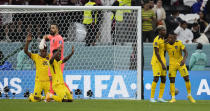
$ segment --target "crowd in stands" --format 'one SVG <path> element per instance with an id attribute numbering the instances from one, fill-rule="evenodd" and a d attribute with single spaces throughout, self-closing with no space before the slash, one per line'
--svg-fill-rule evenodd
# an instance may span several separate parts
<path id="1" fill-rule="evenodd" d="M 209 14 L 210 15 L 209 9 L 210 5 L 210 1 L 200 0 L 195 1 L 191 0 L 191 2 L 194 2 L 191 7 L 186 4 L 183 3 L 190 0 L 166 0 L 157 0 L 154 5 L 153 1 L 149 0 L 151 1 L 146 1 L 143 6 L 144 8 L 142 14 L 143 14 L 142 18 L 143 27 L 142 25 L 143 33 L 143 37 L 144 42 L 147 42 L 144 38 L 148 37 L 148 42 L 151 42 L 152 42 L 155 36 L 155 32 L 154 30 L 160 25 L 162 25 L 166 27 L 168 32 L 174 31 L 178 36 L 177 39 L 182 41 L 184 43 L 191 43 L 201 41 L 201 43 L 209 43 L 210 37 L 210 36 L 205 34 L 209 31 L 208 24 L 210 20 Z M 150 5 L 150 9 L 147 9 L 148 5 Z M 149 32 L 150 34 L 149 35 L 144 32 Z M 156 19 L 153 18 L 154 14 L 156 18 Z M 147 18 L 151 18 L 151 20 L 149 19 Z M 146 14 L 145 12 L 146 9 Z M 147 29 L 146 31 L 144 30 Z"/>

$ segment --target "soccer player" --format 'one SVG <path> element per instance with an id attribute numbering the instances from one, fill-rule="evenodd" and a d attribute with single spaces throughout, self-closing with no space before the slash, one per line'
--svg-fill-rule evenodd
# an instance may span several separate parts
<path id="1" fill-rule="evenodd" d="M 50 29 L 50 35 L 45 35 L 42 40 L 40 44 L 40 48 L 41 46 L 42 48 L 46 45 L 45 42 L 46 40 L 50 40 L 50 54 L 52 58 L 53 52 L 53 50 L 58 48 L 61 44 L 62 48 L 61 46 L 61 60 L 63 60 L 64 56 L 63 57 L 64 47 L 64 41 L 62 37 L 59 33 L 59 28 L 57 24 L 51 24 Z M 52 81 L 50 81 L 50 92 L 53 93 L 52 86 Z M 61 69 L 63 73 L 64 68 L 64 64 L 61 64 Z M 48 73 L 51 79 L 51 74 L 49 69 Z M 65 84 L 65 85 L 68 89 L 70 92 L 70 90 L 66 83 Z"/>
<path id="2" fill-rule="evenodd" d="M 191 95 L 191 86 L 189 78 L 189 74 L 185 64 L 186 59 L 188 55 L 187 51 L 185 47 L 182 43 L 182 42 L 176 39 L 176 35 L 174 32 L 170 32 L 168 36 L 166 46 L 166 51 L 168 52 L 169 58 L 169 72 L 170 86 L 170 90 L 172 98 L 169 102 L 173 103 L 176 102 L 175 95 L 175 79 L 177 71 L 178 69 L 181 75 L 184 79 L 188 95 L 187 98 L 188 98 L 190 102 L 194 103 L 196 102 Z M 182 52 L 184 52 L 184 57 L 182 56 Z"/>
<path id="3" fill-rule="evenodd" d="M 50 88 L 50 82 L 48 74 L 48 66 L 49 56 L 47 52 L 47 47 L 43 47 L 45 48 L 40 50 L 40 54 L 35 54 L 28 51 L 28 47 L 32 39 L 31 36 L 31 35 L 30 33 L 27 37 L 26 43 L 25 45 L 24 52 L 35 62 L 36 66 L 36 73 L 35 82 L 34 93 L 29 96 L 29 100 L 33 102 L 37 102 L 42 100 L 43 99 L 41 93 L 44 89 L 44 94 L 46 95 Z"/>
<path id="4" fill-rule="evenodd" d="M 164 38 L 166 34 L 166 30 L 165 27 L 161 26 L 160 26 L 156 29 L 158 29 L 158 34 L 154 40 L 153 45 L 153 54 L 151 62 L 153 73 L 153 78 L 154 76 L 151 89 L 151 95 L 150 102 L 157 102 L 154 98 L 155 91 L 157 83 L 159 80 L 159 78 L 161 78 L 160 89 L 158 100 L 160 102 L 168 102 L 166 101 L 162 98 L 163 96 L 164 91 L 165 87 L 166 77 L 166 67 L 165 50 L 165 42 Z"/>
<path id="5" fill-rule="evenodd" d="M 72 46 L 72 50 L 71 54 L 70 54 L 62 60 L 61 57 L 61 50 L 62 46 L 61 45 L 58 49 L 54 49 L 53 51 L 53 55 L 49 62 L 50 64 L 50 69 L 52 77 L 52 87 L 56 94 L 57 95 L 51 94 L 53 93 L 48 93 L 46 97 L 46 100 L 49 101 L 52 99 L 53 99 L 58 102 L 71 102 L 73 101 L 73 97 L 71 93 L 69 91 L 67 87 L 65 86 L 63 77 L 63 73 L 61 69 L 61 64 L 64 64 L 67 60 L 71 59 L 70 58 L 74 53 L 74 46 Z"/>

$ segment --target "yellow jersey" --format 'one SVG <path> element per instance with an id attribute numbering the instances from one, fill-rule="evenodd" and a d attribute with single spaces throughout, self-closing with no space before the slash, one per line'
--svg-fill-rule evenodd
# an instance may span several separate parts
<path id="1" fill-rule="evenodd" d="M 170 45 L 168 42 L 166 45 L 166 51 L 168 52 L 169 58 L 169 64 L 172 65 L 180 65 L 180 63 L 183 59 L 182 52 L 183 49 L 184 51 L 185 47 L 182 43 L 181 41 L 177 40 L 174 44 Z"/>
<path id="2" fill-rule="evenodd" d="M 61 68 L 62 60 L 58 61 L 54 59 L 53 63 L 49 65 L 51 74 L 52 76 L 52 85 L 54 86 L 60 84 L 64 84 L 63 74 Z"/>
<path id="3" fill-rule="evenodd" d="M 160 62 L 157 58 L 155 52 L 155 48 L 154 50 L 155 47 L 159 49 L 159 54 L 163 63 L 166 64 L 165 53 L 165 43 L 164 39 L 163 39 L 158 36 L 156 36 L 153 42 L 153 54 L 151 62 L 152 65 L 156 63 L 160 63 Z"/>
<path id="4" fill-rule="evenodd" d="M 49 55 L 45 58 L 41 57 L 39 54 L 35 54 L 31 53 L 31 59 L 35 62 L 36 68 L 36 74 L 35 81 L 49 81 L 48 71 L 48 67 Z"/>

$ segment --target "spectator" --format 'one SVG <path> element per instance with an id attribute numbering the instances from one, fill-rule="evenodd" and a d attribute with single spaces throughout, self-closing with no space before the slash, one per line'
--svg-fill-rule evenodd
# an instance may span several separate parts
<path id="1" fill-rule="evenodd" d="M 25 0 L 12 0 L 12 5 L 25 5 Z"/>
<path id="2" fill-rule="evenodd" d="M 53 4 L 56 5 L 73 5 L 72 1 L 71 3 L 72 0 L 53 0 Z"/>
<path id="3" fill-rule="evenodd" d="M 4 28 L 1 24 L 0 27 L 0 32 L 3 32 L 1 33 L 0 34 L 0 41 L 3 41 L 5 39 L 5 35 Z"/>
<path id="4" fill-rule="evenodd" d="M 171 6 L 176 6 L 183 5 L 183 0 L 171 0 Z"/>
<path id="5" fill-rule="evenodd" d="M 193 53 L 190 59 L 189 65 L 189 69 L 192 70 L 205 70 L 205 67 L 207 63 L 207 59 L 206 54 L 203 52 L 202 47 L 203 49 L 203 45 L 199 43 L 197 46 L 197 51 L 196 49 L 195 53 Z"/>
<path id="6" fill-rule="evenodd" d="M 29 5 L 46 5 L 46 1 L 47 2 L 52 4 L 52 0 L 28 0 Z"/>
<path id="7" fill-rule="evenodd" d="M 8 42 L 12 42 L 11 41 L 9 37 L 9 32 L 10 34 L 9 30 L 10 32 L 9 27 L 9 25 L 8 24 L 3 27 L 4 29 L 4 34 L 2 35 L 6 36 L 2 39 Z"/>
<path id="8" fill-rule="evenodd" d="M 166 19 L 166 23 L 167 31 L 168 32 L 174 31 L 179 25 L 180 22 L 182 21 L 180 17 L 179 19 L 179 11 L 175 10 L 172 12 L 172 15 L 167 17 Z"/>
<path id="9" fill-rule="evenodd" d="M 192 42 L 196 42 L 194 41 L 201 36 L 199 29 L 199 24 L 198 23 L 194 23 L 192 27 L 193 38 Z"/>
<path id="10" fill-rule="evenodd" d="M 23 42 L 25 38 L 24 35 L 25 35 L 24 32 L 23 28 L 24 30 L 23 25 L 23 24 L 21 20 L 18 20 L 17 22 L 15 32 L 16 30 L 15 36 L 17 36 L 16 40 L 15 41 Z"/>
<path id="11" fill-rule="evenodd" d="M 12 0 L 0 0 L 0 5 L 11 5 L 12 4 Z"/>
<path id="12" fill-rule="evenodd" d="M 149 3 L 150 4 L 149 8 L 152 9 L 154 8 L 154 1 L 152 0 L 150 0 Z"/>
<path id="13" fill-rule="evenodd" d="M 4 52 L 0 51 L 0 70 L 12 70 L 12 64 L 7 61 L 6 60 L 4 57 L 3 53 Z"/>
<path id="14" fill-rule="evenodd" d="M 143 42 L 147 42 L 146 41 L 148 37 L 149 42 L 153 42 L 153 41 L 154 37 L 153 39 L 154 34 L 152 25 L 154 20 L 156 19 L 154 11 L 150 9 L 150 3 L 146 2 L 144 4 L 144 8 L 142 10 L 142 30 Z"/>
<path id="15" fill-rule="evenodd" d="M 46 5 L 53 5 L 53 1 L 55 0 L 45 0 Z"/>
<path id="16" fill-rule="evenodd" d="M 86 27 L 87 33 L 85 40 L 86 42 L 86 46 L 95 45 L 95 44 L 97 37 L 96 37 L 99 30 L 99 22 L 100 22 L 98 17 L 99 13 L 97 11 L 91 10 L 86 10 L 88 11 L 84 11 L 84 16 L 83 23 Z M 86 6 L 96 6 L 96 4 L 95 0 L 89 0 L 89 2 L 84 5 Z"/>
<path id="17" fill-rule="evenodd" d="M 166 6 L 170 6 L 171 2 L 171 0 L 162 0 L 163 4 L 163 6 L 168 5 Z"/>
<path id="18" fill-rule="evenodd" d="M 71 0 L 71 4 L 74 5 L 78 6 L 82 6 L 82 4 L 81 0 Z"/>
<path id="19" fill-rule="evenodd" d="M 157 6 L 156 4 L 154 8 L 155 13 L 157 16 L 157 26 L 162 25 L 165 27 L 166 27 L 165 22 L 166 17 L 166 13 L 163 7 L 162 6 L 162 0 L 158 0 L 157 2 Z"/>
<path id="20" fill-rule="evenodd" d="M 208 0 L 205 6 L 205 10 L 206 14 L 210 14 L 210 0 Z"/>
<path id="21" fill-rule="evenodd" d="M 197 0 L 197 2 L 192 5 L 192 13 L 199 13 L 203 2 L 203 0 Z"/>
<path id="22" fill-rule="evenodd" d="M 187 27 L 187 22 L 185 21 L 181 21 L 180 27 L 179 25 L 175 30 L 174 33 L 177 34 L 177 40 L 179 40 L 183 42 L 184 43 L 192 43 L 193 38 L 193 34 L 192 31 L 187 28 L 188 26 Z"/>
<path id="23" fill-rule="evenodd" d="M 5 26 L 5 32 L 6 36 L 5 34 L 6 40 L 8 42 L 14 42 L 15 41 L 14 36 L 15 38 L 15 26 L 14 22 Z"/>
<path id="24" fill-rule="evenodd" d="M 206 21 L 204 13 L 202 12 L 203 11 L 199 12 L 199 17 L 200 17 L 197 21 L 197 22 L 200 26 L 200 32 L 203 33 L 205 29 L 208 25 L 207 21 Z"/>

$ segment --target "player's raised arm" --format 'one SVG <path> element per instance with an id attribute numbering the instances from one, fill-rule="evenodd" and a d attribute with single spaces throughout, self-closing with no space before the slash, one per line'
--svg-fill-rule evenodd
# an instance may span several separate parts
<path id="1" fill-rule="evenodd" d="M 43 38 L 45 40 L 49 40 L 49 33 L 48 35 L 44 35 Z"/>
<path id="2" fill-rule="evenodd" d="M 182 61 L 181 62 L 180 66 L 183 66 L 185 64 L 188 54 L 187 50 L 186 49 L 185 47 L 182 51 L 184 52 L 184 56 Z"/>
<path id="3" fill-rule="evenodd" d="M 27 55 L 31 58 L 31 54 L 28 50 L 28 47 L 32 39 L 31 34 L 30 32 L 27 36 L 25 47 L 24 46 L 24 51 L 26 54 Z"/>
<path id="4" fill-rule="evenodd" d="M 74 46 L 72 46 L 72 52 L 66 57 L 62 60 L 62 63 L 64 63 L 69 60 L 74 53 Z"/>
<path id="5" fill-rule="evenodd" d="M 166 67 L 161 59 L 159 52 L 159 48 L 155 47 L 154 46 L 155 52 L 155 54 L 160 63 L 161 63 L 163 70 L 166 70 Z"/>

